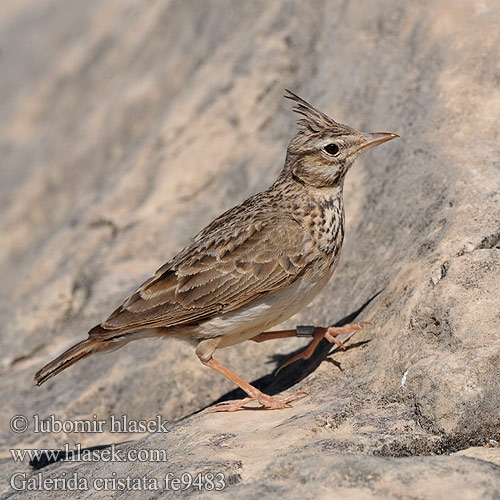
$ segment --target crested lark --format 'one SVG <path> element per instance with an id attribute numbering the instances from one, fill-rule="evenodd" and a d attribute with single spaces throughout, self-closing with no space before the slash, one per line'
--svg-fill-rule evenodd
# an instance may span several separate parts
<path id="1" fill-rule="evenodd" d="M 130 296 L 102 323 L 90 330 L 88 338 L 78 343 L 42 368 L 34 377 L 38 386 L 77 361 L 97 352 L 112 350 L 138 338 L 155 336 L 180 338 L 193 344 L 201 362 L 227 377 L 247 393 L 248 397 L 238 402 L 218 405 L 214 409 L 221 411 L 234 411 L 255 400 L 263 407 L 271 409 L 284 408 L 305 393 L 299 393 L 283 398 L 272 397 L 259 391 L 213 358 L 214 350 L 251 339 L 258 341 L 295 336 L 312 335 L 314 340 L 303 353 L 289 361 L 309 357 L 322 338 L 341 345 L 334 335 L 360 329 L 367 323 L 355 323 L 339 328 L 316 328 L 266 332 L 264 331 L 290 317 L 305 306 L 326 285 L 338 262 L 344 234 L 343 184 L 346 173 L 359 154 L 399 136 L 391 133 L 361 133 L 348 126 L 336 122 L 288 90 L 286 97 L 295 102 L 294 110 L 301 115 L 298 132 L 289 144 L 284 167 L 275 183 L 265 191 L 255 195 L 220 216 L 196 235 L 190 244 L 163 266 Z"/>

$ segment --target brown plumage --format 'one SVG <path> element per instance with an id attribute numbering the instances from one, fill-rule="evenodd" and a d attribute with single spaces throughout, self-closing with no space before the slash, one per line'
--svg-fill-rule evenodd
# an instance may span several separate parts
<path id="1" fill-rule="evenodd" d="M 134 339 L 151 336 L 174 337 L 193 343 L 200 361 L 237 383 L 249 396 L 236 403 L 216 406 L 217 410 L 234 411 L 250 401 L 257 400 L 264 408 L 283 408 L 299 397 L 301 393 L 284 398 L 273 398 L 262 393 L 217 362 L 211 355 L 216 349 L 251 339 L 257 341 L 294 336 L 296 331 L 264 332 L 269 328 L 288 318 L 307 304 L 326 284 L 338 262 L 344 234 L 344 215 L 342 193 L 344 178 L 353 161 L 361 152 L 399 136 L 385 133 L 364 134 L 336 122 L 288 90 L 286 97 L 295 102 L 294 110 L 301 115 L 298 132 L 289 145 L 283 170 L 272 186 L 224 213 L 196 235 L 188 246 L 159 269 L 114 311 L 104 322 L 90 330 L 88 338 L 72 347 L 40 370 L 35 376 L 35 382 L 39 385 L 77 361 L 95 352 L 115 349 Z M 308 357 L 321 338 L 340 343 L 334 339 L 339 330 L 331 327 L 315 329 L 312 344 L 302 357 Z M 349 329 L 361 329 L 364 324 L 354 323 Z"/>

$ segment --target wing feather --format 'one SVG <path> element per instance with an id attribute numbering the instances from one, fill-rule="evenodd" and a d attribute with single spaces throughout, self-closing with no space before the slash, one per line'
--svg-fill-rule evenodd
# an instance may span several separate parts
<path id="1" fill-rule="evenodd" d="M 271 293 L 292 282 L 311 264 L 313 257 L 307 245 L 307 235 L 298 223 L 288 218 L 278 219 L 269 218 L 248 224 L 242 224 L 223 237 L 215 231 L 204 230 L 195 237 L 192 243 L 167 264 L 158 269 L 155 275 L 144 283 L 113 312 L 96 333 L 101 337 L 109 338 L 146 327 L 172 327 L 206 320 L 218 313 L 230 311 L 249 303 L 266 293 Z"/>

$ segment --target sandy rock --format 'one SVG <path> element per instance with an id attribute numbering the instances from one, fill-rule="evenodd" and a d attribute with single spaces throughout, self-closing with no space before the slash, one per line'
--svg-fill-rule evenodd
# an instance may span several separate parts
<path id="1" fill-rule="evenodd" d="M 443 498 L 499 498 L 500 466 L 485 446 L 497 441 L 500 428 L 500 166 L 500 113 L 498 7 L 494 2 L 424 2 L 418 5 L 386 0 L 363 7 L 352 1 L 191 1 L 149 2 L 113 0 L 66 3 L 62 0 L 24 0 L 0 5 L 0 158 L 0 276 L 1 361 L 2 493 L 10 498 L 38 498 L 42 492 L 13 492 L 8 483 L 14 471 L 51 478 L 75 474 L 84 479 L 151 476 L 161 483 L 166 474 L 224 473 L 225 495 L 275 497 L 286 492 L 305 498 Z M 347 232 L 341 260 L 333 279 L 311 306 L 286 323 L 328 325 L 354 320 L 369 320 L 375 325 L 348 340 L 346 352 L 322 344 L 314 357 L 286 368 L 275 377 L 273 371 L 305 344 L 301 340 L 249 343 L 221 351 L 218 359 L 268 393 L 307 391 L 309 395 L 283 412 L 242 411 L 229 415 L 196 413 L 217 401 L 241 396 L 230 383 L 201 365 L 190 348 L 180 343 L 144 339 L 109 355 L 88 358 L 39 388 L 33 385 L 34 372 L 87 332 L 219 213 L 272 183 L 280 171 L 296 119 L 282 94 L 287 86 L 336 119 L 364 131 L 396 131 L 402 138 L 367 154 L 349 173 L 345 187 Z M 58 462 L 34 471 L 26 461 L 14 463 L 9 449 L 109 446 L 115 442 L 121 450 L 168 450 L 168 462 Z M 102 433 L 33 433 L 33 416 L 107 421 Z M 158 415 L 170 422 L 170 432 L 118 434 L 109 429 L 110 416 L 152 420 Z M 144 492 L 82 490 L 80 498 L 144 496 Z M 22 434 L 8 430 L 13 415 L 26 415 L 31 428 Z M 175 492 L 161 488 L 149 497 L 174 496 Z M 192 497 L 208 494 L 190 489 Z M 51 498 L 66 497 L 60 489 Z"/>
<path id="2" fill-rule="evenodd" d="M 462 456 L 476 458 L 482 460 L 488 461 L 500 466 L 500 446 L 497 441 L 491 440 L 489 447 L 471 447 L 457 452 L 453 455 Z"/>

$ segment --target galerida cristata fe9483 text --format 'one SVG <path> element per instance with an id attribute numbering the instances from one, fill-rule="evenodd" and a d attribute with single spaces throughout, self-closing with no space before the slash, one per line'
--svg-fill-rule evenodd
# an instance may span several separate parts
<path id="1" fill-rule="evenodd" d="M 336 122 L 288 90 L 286 97 L 295 102 L 294 111 L 301 115 L 298 132 L 289 144 L 283 169 L 272 186 L 224 213 L 197 234 L 189 245 L 160 268 L 131 295 L 103 322 L 90 330 L 87 338 L 73 346 L 41 369 L 34 377 L 38 386 L 79 360 L 98 352 L 117 349 L 132 340 L 147 337 L 179 338 L 192 344 L 200 361 L 234 382 L 249 396 L 243 400 L 214 407 L 217 411 L 235 411 L 251 401 L 256 401 L 264 408 L 275 409 L 283 408 L 306 393 L 298 393 L 282 398 L 267 396 L 214 359 L 214 350 L 252 339 L 258 342 L 310 333 L 313 341 L 303 353 L 289 361 L 309 357 L 322 338 L 340 344 L 335 337 L 338 333 L 361 329 L 366 323 L 354 323 L 338 328 L 314 328 L 310 331 L 292 330 L 269 332 L 265 331 L 290 317 L 309 303 L 328 282 L 338 262 L 344 235 L 343 185 L 346 173 L 356 158 L 364 151 L 399 136 L 391 133 L 361 133 L 350 127 Z"/>

